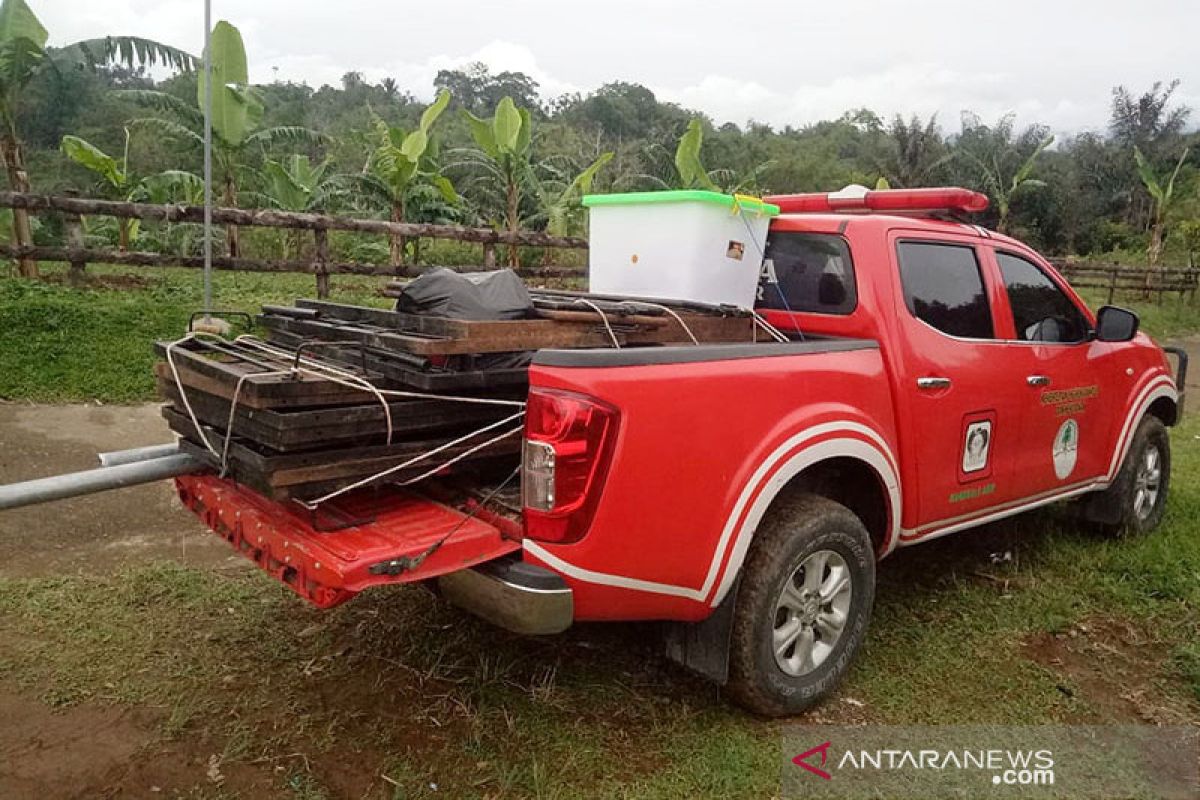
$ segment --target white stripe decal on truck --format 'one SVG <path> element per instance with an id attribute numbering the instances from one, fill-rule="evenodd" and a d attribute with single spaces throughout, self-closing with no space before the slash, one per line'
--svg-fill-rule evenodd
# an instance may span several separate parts
<path id="1" fill-rule="evenodd" d="M 740 569 L 755 528 L 775 495 L 784 484 L 806 467 L 825 459 L 845 456 L 863 459 L 880 473 L 890 498 L 893 543 L 899 531 L 900 489 L 893 456 L 885 440 L 871 428 L 852 421 L 840 421 L 813 426 L 794 435 L 774 450 L 759 466 L 743 488 L 723 528 L 703 584 L 699 589 L 592 571 L 567 562 L 549 552 L 543 545 L 526 539 L 523 543 L 525 550 L 548 566 L 569 577 L 590 583 L 681 597 L 701 601 L 706 599 L 722 572 L 721 568 L 732 539 L 734 550 L 711 605 L 719 604 Z M 822 442 L 787 456 L 806 442 L 825 434 L 854 432 L 870 439 L 871 443 L 855 438 L 843 437 Z M 738 524 L 749 505 L 744 521 Z"/>
<path id="2" fill-rule="evenodd" d="M 1096 480 L 1061 487 L 1010 506 L 981 509 L 973 514 L 932 523 L 918 529 L 901 529 L 902 497 L 895 457 L 883 437 L 867 426 L 849 420 L 813 426 L 792 436 L 765 459 L 744 486 L 724 526 L 702 587 L 697 589 L 588 570 L 558 558 L 541 545 L 526 538 L 522 546 L 532 556 L 566 576 L 591 583 L 703 601 L 708 597 L 717 578 L 722 577 L 709 604 L 716 607 L 724 598 L 743 564 L 757 525 L 779 490 L 804 468 L 825 459 L 845 456 L 857 458 L 871 465 L 882 478 L 889 496 L 891 525 L 887 553 L 900 544 L 912 544 L 999 519 L 1092 490 L 1105 488 L 1114 479 L 1131 443 L 1136 424 L 1155 400 L 1165 396 L 1177 403 L 1178 395 L 1172 379 L 1162 376 L 1142 390 L 1124 422 L 1106 476 Z M 843 437 L 824 441 L 785 457 L 805 442 L 822 435 L 850 431 L 871 440 Z M 732 538 L 733 545 L 727 566 L 721 570 Z"/>

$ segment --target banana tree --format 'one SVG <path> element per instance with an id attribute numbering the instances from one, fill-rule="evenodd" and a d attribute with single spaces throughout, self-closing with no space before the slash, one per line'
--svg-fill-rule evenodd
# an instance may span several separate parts
<path id="1" fill-rule="evenodd" d="M 658 174 L 641 173 L 626 176 L 625 181 L 630 180 L 659 189 L 698 189 L 710 191 L 732 193 L 760 193 L 763 176 L 776 162 L 768 160 L 744 172 L 726 168 L 706 170 L 700 158 L 703 141 L 703 130 L 701 120 L 693 118 L 677 144 L 673 160 L 675 171 L 673 177 L 663 155 L 664 149 L 661 145 L 653 144 L 648 149 L 652 161 L 663 163 Z"/>
<path id="2" fill-rule="evenodd" d="M 703 142 L 703 132 L 700 120 L 693 117 L 679 141 L 674 160 L 681 184 L 680 189 L 702 189 L 712 191 L 720 191 L 703 166 L 699 156 Z"/>
<path id="3" fill-rule="evenodd" d="M 558 236 L 568 236 L 576 233 L 581 229 L 582 209 L 580 202 L 581 198 L 591 191 L 591 186 L 597 174 L 614 156 L 614 152 L 605 152 L 585 169 L 572 178 L 567 178 L 565 174 L 555 169 L 551 181 L 541 181 L 533 180 L 542 210 L 546 217 L 546 232 Z"/>
<path id="4" fill-rule="evenodd" d="M 408 218 L 408 206 L 417 187 L 433 187 L 447 203 L 457 204 L 458 196 L 451 182 L 442 174 L 436 163 L 437 147 L 432 135 L 432 128 L 451 100 L 450 92 L 443 90 L 431 105 L 423 111 L 417 128 L 409 132 L 388 123 L 372 111 L 372 127 L 368 135 L 371 148 L 361 174 L 352 178 L 360 193 L 370 201 L 376 201 L 386 206 L 392 222 L 405 222 Z M 390 264 L 397 267 L 404 265 L 405 237 L 392 233 L 389 238 Z"/>
<path id="5" fill-rule="evenodd" d="M 324 210 L 326 203 L 340 192 L 326 174 L 329 166 L 328 161 L 313 165 L 307 155 L 293 154 L 284 161 L 266 160 L 260 173 L 261 193 L 267 205 L 284 210 L 301 212 L 319 210 Z M 299 252 L 302 230 L 286 230 L 284 245 L 284 258 L 293 250 Z"/>
<path id="6" fill-rule="evenodd" d="M 140 183 L 134 179 L 129 169 L 129 132 L 126 128 L 124 152 L 120 161 L 84 139 L 70 135 L 63 136 L 60 148 L 68 158 L 99 176 L 103 193 L 123 200 L 134 199 L 140 188 Z M 123 253 L 137 237 L 138 219 L 117 219 L 119 248 Z"/>
<path id="7" fill-rule="evenodd" d="M 1189 149 L 1185 148 L 1169 177 L 1164 184 L 1147 160 L 1139 148 L 1134 146 L 1134 154 L 1139 176 L 1153 200 L 1151 236 L 1147 251 L 1150 265 L 1157 266 L 1161 258 L 1164 242 L 1167 216 L 1171 209 L 1175 198 L 1175 188 L 1176 180 L 1189 154 Z"/>
<path id="8" fill-rule="evenodd" d="M 212 100 L 212 128 L 215 165 L 222 189 L 220 203 L 228 207 L 238 207 L 239 176 L 256 150 L 265 150 L 280 144 L 316 145 L 326 141 L 326 137 L 310 129 L 296 126 L 261 127 L 264 109 L 259 93 L 250 85 L 244 43 L 236 27 L 223 20 L 215 24 L 210 40 L 213 85 Z M 206 95 L 206 81 L 201 73 L 197 91 L 197 101 L 195 107 L 165 92 L 150 90 L 124 90 L 116 93 L 127 99 L 175 118 L 153 117 L 132 120 L 129 125 L 199 148 L 203 146 L 203 111 Z M 226 247 L 229 257 L 240 256 L 237 226 L 226 226 Z"/>
<path id="9" fill-rule="evenodd" d="M 25 164 L 19 130 L 25 89 L 38 76 L 55 72 L 66 65 L 94 66 L 115 62 L 131 66 L 153 66 L 161 63 L 176 69 L 192 69 L 195 58 L 179 49 L 143 38 L 116 36 L 82 41 L 51 51 L 45 47 L 49 34 L 24 0 L 2 0 L 0 6 L 0 152 L 11 190 L 27 193 L 31 187 Z M 14 240 L 19 246 L 33 244 L 28 212 L 17 208 L 12 215 Z M 29 277 L 37 276 L 36 261 L 22 257 L 19 261 L 19 274 Z"/>
<path id="10" fill-rule="evenodd" d="M 1045 129 L 1035 125 L 1016 138 L 1013 133 L 1013 115 L 1006 115 L 993 127 L 980 124 L 973 115 L 965 115 L 963 135 L 959 139 L 958 154 L 973 167 L 989 195 L 994 199 L 998 216 L 997 231 L 1008 234 L 1010 211 L 1014 197 L 1023 190 L 1046 186 L 1045 182 L 1031 177 L 1039 156 L 1056 141 L 1054 135 L 1045 135 Z"/>
<path id="11" fill-rule="evenodd" d="M 501 221 L 505 230 L 515 233 L 521 228 L 521 206 L 532 165 L 531 155 L 532 119 L 527 109 L 517 107 L 510 97 L 503 97 L 490 120 L 481 119 L 464 110 L 478 149 L 460 150 L 465 160 L 460 164 L 474 173 L 472 184 L 485 197 L 485 204 L 501 210 Z M 508 262 L 511 267 L 519 266 L 519 254 L 516 245 L 509 245 L 508 250 Z"/>
<path id="12" fill-rule="evenodd" d="M 268 204 L 279 209 L 293 211 L 309 211 L 319 207 L 327 192 L 326 173 L 329 165 L 327 161 L 314 166 L 307 155 L 293 154 L 284 161 L 266 160 L 261 171 L 263 192 Z"/>

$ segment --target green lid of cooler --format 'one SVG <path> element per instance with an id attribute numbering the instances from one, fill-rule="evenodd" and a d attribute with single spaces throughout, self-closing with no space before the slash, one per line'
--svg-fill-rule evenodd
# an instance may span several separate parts
<path id="1" fill-rule="evenodd" d="M 669 190 L 667 191 L 641 192 L 585 195 L 581 200 L 584 207 L 692 202 L 710 203 L 732 209 L 737 208 L 744 211 L 773 217 L 780 213 L 780 207 L 765 202 L 759 198 L 746 195 L 733 195 L 704 190 Z"/>

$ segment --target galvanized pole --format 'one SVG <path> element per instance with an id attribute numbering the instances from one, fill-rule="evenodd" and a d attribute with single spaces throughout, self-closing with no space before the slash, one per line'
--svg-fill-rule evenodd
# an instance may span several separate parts
<path id="1" fill-rule="evenodd" d="M 204 226 L 203 239 L 204 261 L 203 289 L 204 293 L 203 303 L 205 312 L 212 312 L 212 118 L 212 99 L 213 95 L 211 49 L 211 0 L 205 0 L 204 63 L 205 96 L 204 101 Z"/>

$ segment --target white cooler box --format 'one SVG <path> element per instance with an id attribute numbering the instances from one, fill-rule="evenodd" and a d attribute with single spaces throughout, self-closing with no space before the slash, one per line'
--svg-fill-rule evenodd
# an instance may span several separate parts
<path id="1" fill-rule="evenodd" d="M 779 208 L 752 197 L 697 190 L 680 190 L 584 196 L 583 205 L 589 208 L 589 290 L 594 293 L 688 300 L 750 308 L 754 304 L 770 217 L 779 215 Z"/>

